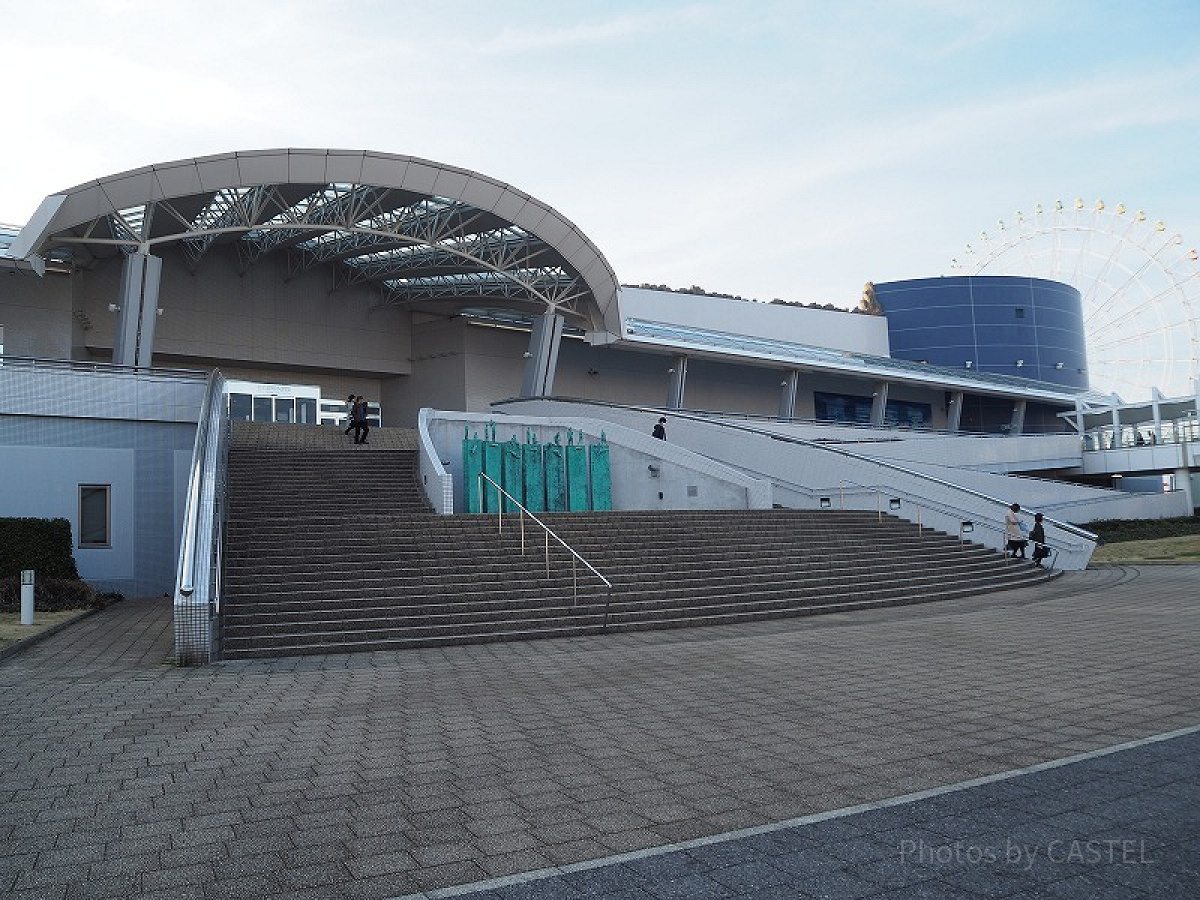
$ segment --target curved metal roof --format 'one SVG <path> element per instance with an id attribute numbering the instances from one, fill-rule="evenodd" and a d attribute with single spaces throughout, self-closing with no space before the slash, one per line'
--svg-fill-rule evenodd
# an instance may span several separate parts
<path id="1" fill-rule="evenodd" d="M 375 283 L 384 302 L 442 309 L 484 304 L 536 314 L 553 307 L 576 327 L 603 331 L 606 314 L 615 315 L 618 281 L 602 253 L 573 223 L 549 206 L 508 185 L 478 173 L 417 158 L 376 152 L 323 149 L 282 149 L 231 153 L 158 164 L 92 181 L 46 198 L 10 248 L 17 258 L 69 256 L 76 267 L 122 253 L 149 252 L 164 244 L 181 244 L 191 270 L 197 271 L 213 246 L 233 246 L 243 271 L 273 253 L 282 257 L 292 275 L 323 264 L 334 271 L 335 284 Z"/>

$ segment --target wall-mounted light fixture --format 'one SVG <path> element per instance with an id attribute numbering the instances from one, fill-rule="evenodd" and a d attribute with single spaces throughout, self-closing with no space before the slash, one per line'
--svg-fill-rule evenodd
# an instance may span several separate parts
<path id="1" fill-rule="evenodd" d="M 965 362 L 965 368 L 968 369 L 972 369 L 974 364 L 972 360 L 968 360 L 966 361 Z"/>
<path id="2" fill-rule="evenodd" d="M 118 312 L 121 310 L 121 306 L 115 303 L 109 303 L 107 306 L 109 312 Z"/>
<path id="3" fill-rule="evenodd" d="M 532 354 L 528 351 L 523 352 L 523 358 L 527 359 L 531 358 Z"/>
<path id="4" fill-rule="evenodd" d="M 1015 366 L 1019 368 L 1024 366 L 1024 361 L 1023 359 L 1019 359 L 1015 361 Z"/>
<path id="5" fill-rule="evenodd" d="M 1056 362 L 1054 368 L 1057 370 L 1061 370 L 1064 368 L 1064 364 L 1061 362 Z"/>
<path id="6" fill-rule="evenodd" d="M 820 508 L 824 509 L 831 508 L 831 497 L 819 497 L 819 504 Z"/>
<path id="7" fill-rule="evenodd" d="M 889 508 L 893 510 L 897 510 L 901 508 L 901 500 L 898 498 L 889 498 Z"/>

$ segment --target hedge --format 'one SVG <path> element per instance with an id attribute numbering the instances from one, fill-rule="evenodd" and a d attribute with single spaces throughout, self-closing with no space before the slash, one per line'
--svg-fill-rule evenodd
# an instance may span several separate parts
<path id="1" fill-rule="evenodd" d="M 19 577 L 22 570 L 33 569 L 39 579 L 79 580 L 79 575 L 74 558 L 71 526 L 68 519 L 0 518 L 0 578 Z"/>

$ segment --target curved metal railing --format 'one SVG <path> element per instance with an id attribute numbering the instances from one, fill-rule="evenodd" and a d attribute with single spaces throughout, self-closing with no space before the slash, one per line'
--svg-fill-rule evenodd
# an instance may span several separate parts
<path id="1" fill-rule="evenodd" d="M 199 416 L 186 496 L 174 601 L 176 663 L 184 665 L 211 661 L 216 636 L 214 630 L 220 606 L 221 550 L 224 514 L 223 494 L 228 413 L 225 398 L 225 379 L 218 369 L 211 373 Z"/>

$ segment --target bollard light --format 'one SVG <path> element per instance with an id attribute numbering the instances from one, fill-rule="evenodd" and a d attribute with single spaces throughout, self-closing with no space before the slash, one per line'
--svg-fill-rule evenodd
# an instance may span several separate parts
<path id="1" fill-rule="evenodd" d="M 30 626 L 34 624 L 34 583 L 35 575 L 34 570 L 28 569 L 21 572 L 21 605 L 20 624 L 24 626 Z"/>

